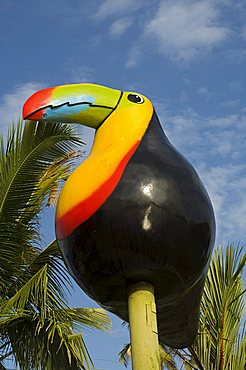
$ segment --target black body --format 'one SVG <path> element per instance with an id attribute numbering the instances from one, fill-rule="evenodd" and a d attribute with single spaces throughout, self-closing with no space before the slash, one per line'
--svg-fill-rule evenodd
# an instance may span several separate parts
<path id="1" fill-rule="evenodd" d="M 203 287 L 214 242 L 215 226 L 214 215 L 210 200 L 196 172 L 183 156 L 170 144 L 161 127 L 155 112 L 148 128 L 137 150 L 130 160 L 115 190 L 102 206 L 90 219 L 80 226 L 67 238 L 59 242 L 65 261 L 72 275 L 85 292 L 105 308 L 116 314 L 124 320 L 128 321 L 127 295 L 127 287 L 136 282 L 144 281 L 153 284 L 155 290 L 159 336 L 160 342 L 175 348 L 183 348 L 192 344 L 197 332 L 199 305 Z"/>

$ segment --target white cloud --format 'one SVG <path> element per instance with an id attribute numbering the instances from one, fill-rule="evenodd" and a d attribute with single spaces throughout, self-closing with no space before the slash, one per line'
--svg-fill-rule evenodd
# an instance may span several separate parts
<path id="1" fill-rule="evenodd" d="M 71 78 L 70 76 L 70 82 L 75 83 L 85 83 L 89 82 L 92 83 L 94 79 L 94 72 L 90 67 L 74 65 L 68 69 L 70 69 Z"/>
<path id="2" fill-rule="evenodd" d="M 151 21 L 146 26 L 145 31 L 145 35 L 152 36 L 157 41 L 159 50 L 163 55 L 168 56 L 175 60 L 182 61 L 188 61 L 196 56 L 209 50 L 228 38 L 229 34 L 229 29 L 221 25 L 219 21 L 219 14 L 213 1 L 198 1 L 190 0 L 186 1 L 176 0 L 170 1 L 162 1 L 156 13 Z"/>
<path id="3" fill-rule="evenodd" d="M 239 115 L 238 113 L 234 113 L 225 116 L 217 117 L 209 117 L 208 119 L 208 123 L 210 127 L 216 127 L 222 129 L 224 129 L 228 127 L 232 127 L 230 128 L 236 127 L 246 120 L 244 115 Z"/>
<path id="4" fill-rule="evenodd" d="M 232 99 L 225 101 L 219 104 L 223 108 L 230 109 L 234 109 L 240 107 L 240 100 L 238 99 Z"/>
<path id="5" fill-rule="evenodd" d="M 143 0 L 142 2 L 138 1 L 127 0 L 121 1 L 123 0 L 105 0 L 103 1 L 102 1 L 97 11 L 94 16 L 95 19 L 101 21 L 112 16 L 116 16 L 120 15 L 120 17 L 133 12 L 143 6 Z"/>
<path id="6" fill-rule="evenodd" d="M 200 174 L 213 202 L 217 221 L 217 244 L 225 244 L 229 242 L 243 242 L 245 238 L 246 212 L 245 192 L 246 190 L 246 165 L 234 165 L 225 163 L 224 165 L 213 167 L 204 166 L 204 169 L 200 168 Z"/>
<path id="7" fill-rule="evenodd" d="M 214 117 L 203 117 L 190 108 L 186 109 L 180 114 L 172 114 L 161 104 L 157 105 L 157 109 L 164 129 L 168 137 L 175 147 L 193 164 L 200 176 L 207 190 L 214 205 L 217 222 L 217 244 L 232 242 L 244 241 L 245 237 L 246 213 L 246 201 L 245 197 L 246 189 L 246 169 L 244 149 L 246 145 L 245 129 L 246 125 L 246 116 L 244 111 L 226 116 Z"/>
<path id="8" fill-rule="evenodd" d="M 246 48 L 230 48 L 232 49 L 227 48 L 222 54 L 222 58 L 229 64 L 237 65 L 245 63 L 246 59 Z"/>
<path id="9" fill-rule="evenodd" d="M 2 132 L 6 133 L 7 128 L 8 128 L 12 121 L 18 122 L 16 121 L 21 117 L 22 107 L 26 99 L 32 94 L 43 87 L 40 83 L 36 82 L 29 82 L 22 85 L 16 87 L 13 92 L 7 93 L 0 98 L 0 117 L 1 121 L 0 128 Z"/>
<path id="10" fill-rule="evenodd" d="M 242 85 L 240 81 L 236 80 L 234 81 L 232 81 L 229 85 L 230 90 L 234 93 L 237 93 L 242 91 Z"/>
<path id="11" fill-rule="evenodd" d="M 244 26 L 243 27 L 241 31 L 241 37 L 244 39 L 242 40 L 246 40 L 246 25 Z"/>
<path id="12" fill-rule="evenodd" d="M 137 66 L 142 55 L 142 52 L 141 47 L 139 47 L 136 43 L 130 50 L 127 62 L 126 63 L 126 67 L 129 68 L 133 68 Z"/>
<path id="13" fill-rule="evenodd" d="M 199 87 L 197 91 L 198 94 L 204 96 L 206 96 L 208 92 L 207 88 L 203 87 Z"/>
<path id="14" fill-rule="evenodd" d="M 112 24 L 109 31 L 110 36 L 115 37 L 121 36 L 122 34 L 126 32 L 126 30 L 130 27 L 132 23 L 132 19 L 125 17 L 127 18 L 123 18 L 119 19 L 112 23 Z"/>
<path id="15" fill-rule="evenodd" d="M 237 224 L 238 226 L 241 230 L 245 230 L 246 220 L 246 199 L 242 197 L 241 196 L 242 203 L 241 201 L 240 207 L 234 207 L 231 209 L 229 214 L 232 221 L 231 225 L 230 225 L 232 229 L 234 226 L 234 220 L 237 220 Z M 242 196 L 245 194 L 246 187 L 246 183 L 244 186 L 244 193 L 242 193 Z M 245 240 L 240 240 L 240 241 L 245 243 Z"/>
<path id="16" fill-rule="evenodd" d="M 205 87 L 202 86 L 198 88 L 197 91 L 198 95 L 199 95 L 205 98 L 210 99 L 213 95 L 214 94 Z"/>

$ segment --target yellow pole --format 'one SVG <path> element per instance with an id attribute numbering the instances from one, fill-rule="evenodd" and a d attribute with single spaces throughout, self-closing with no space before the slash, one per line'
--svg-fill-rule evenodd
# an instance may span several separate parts
<path id="1" fill-rule="evenodd" d="M 157 325 L 155 299 L 153 286 L 147 283 L 144 282 L 131 285 L 128 290 L 128 305 L 130 329 L 132 362 L 132 370 L 160 370 L 160 364 L 159 349 Z"/>

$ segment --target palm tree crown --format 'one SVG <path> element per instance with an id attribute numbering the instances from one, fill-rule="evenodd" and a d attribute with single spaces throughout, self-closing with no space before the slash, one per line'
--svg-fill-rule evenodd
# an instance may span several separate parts
<path id="1" fill-rule="evenodd" d="M 245 304 L 243 297 L 244 292 L 242 274 L 246 259 L 246 253 L 243 253 L 243 249 L 229 244 L 224 252 L 222 248 L 216 250 L 212 259 L 205 287 L 201 305 L 199 333 L 194 344 L 190 349 L 191 361 L 193 368 L 204 370 L 244 370 L 246 365 L 246 355 L 245 351 L 246 345 L 246 339 L 245 324 L 242 324 Z M 187 369 L 192 369 L 192 367 L 187 366 Z"/>
<path id="2" fill-rule="evenodd" d="M 76 308 L 69 308 L 67 304 L 67 296 L 68 290 L 71 285 L 67 271 L 62 262 L 59 250 L 56 241 L 51 242 L 44 250 L 39 247 L 41 238 L 39 224 L 39 217 L 46 204 L 54 201 L 61 180 L 66 179 L 70 171 L 74 159 L 79 155 L 75 150 L 77 145 L 82 143 L 72 127 L 67 125 L 54 123 L 44 124 L 28 122 L 24 125 L 20 121 L 15 129 L 13 125 L 8 134 L 7 145 L 4 145 L 4 139 L 0 136 L 0 172 L 1 176 L 0 193 L 0 346 L 0 367 L 5 370 L 3 360 L 12 354 L 17 365 L 24 370 L 51 369 L 89 369 L 92 361 L 80 332 L 87 326 L 105 330 L 109 328 L 110 323 L 108 317 L 102 309 Z"/>

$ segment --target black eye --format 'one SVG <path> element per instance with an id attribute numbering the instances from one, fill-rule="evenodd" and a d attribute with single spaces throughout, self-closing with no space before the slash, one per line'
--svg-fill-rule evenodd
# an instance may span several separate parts
<path id="1" fill-rule="evenodd" d="M 142 104 L 144 101 L 143 97 L 140 96 L 136 94 L 129 94 L 127 98 L 128 98 L 129 101 L 139 104 Z"/>

